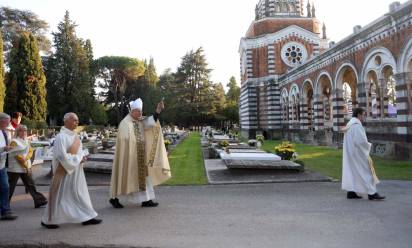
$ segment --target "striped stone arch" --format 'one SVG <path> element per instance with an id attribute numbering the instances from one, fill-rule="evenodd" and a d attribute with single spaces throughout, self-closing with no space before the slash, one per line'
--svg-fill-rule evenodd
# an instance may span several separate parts
<path id="1" fill-rule="evenodd" d="M 401 96 L 407 96 L 401 99 L 402 104 L 399 105 L 397 110 L 398 114 L 397 116 L 398 120 L 405 120 L 407 115 L 412 115 L 412 34 L 407 40 L 404 46 L 401 50 L 399 62 L 398 67 L 399 74 L 397 78 L 397 94 Z M 403 127 L 404 130 L 399 130 L 400 132 L 404 132 L 405 128 Z"/>
<path id="2" fill-rule="evenodd" d="M 313 109 L 314 95 L 314 90 L 313 83 L 311 79 L 307 79 L 303 82 L 301 92 L 301 122 L 304 130 L 312 130 L 314 127 L 314 119 L 313 121 L 314 115 Z"/>
<path id="3" fill-rule="evenodd" d="M 332 78 L 328 71 L 323 71 L 319 73 L 319 74 L 316 80 L 314 92 L 314 118 L 315 130 L 323 130 L 328 129 L 333 127 L 333 101 L 334 97 L 333 92 L 333 83 Z"/>
<path id="4" fill-rule="evenodd" d="M 409 68 L 410 64 L 410 63 L 412 60 L 412 34 L 407 40 L 405 43 L 405 44 L 401 50 L 399 58 L 398 67 L 398 71 L 401 72 L 407 72 L 412 73 L 412 71 L 410 71 L 411 68 Z"/>
<path id="5" fill-rule="evenodd" d="M 366 54 L 360 75 L 359 79 L 364 81 L 362 82 L 366 82 L 367 77 L 367 73 L 372 69 L 376 72 L 380 71 L 382 68 L 388 65 L 392 66 L 395 70 L 396 71 L 397 71 L 396 67 L 397 65 L 396 61 L 393 55 L 390 50 L 384 47 L 376 47 L 372 49 Z M 379 55 L 381 62 L 378 64 L 377 58 Z"/>
<path id="6" fill-rule="evenodd" d="M 352 69 L 356 76 L 356 81 L 359 82 L 359 76 L 358 72 L 356 68 L 352 63 L 348 62 L 344 62 L 344 63 L 340 65 L 340 66 L 337 70 L 335 74 L 335 78 L 333 88 L 334 86 L 334 90 L 341 88 L 342 88 L 342 85 L 340 84 L 342 80 L 342 73 L 345 68 L 348 67 L 351 69 Z"/>
<path id="7" fill-rule="evenodd" d="M 347 121 L 351 118 L 352 114 L 352 109 L 356 107 L 362 107 L 366 108 L 366 96 L 364 84 L 360 83 L 358 70 L 356 68 L 351 62 L 346 62 L 341 64 L 337 71 L 335 75 L 334 90 L 334 97 L 335 95 L 334 104 L 334 131 L 341 131 L 345 126 Z"/>

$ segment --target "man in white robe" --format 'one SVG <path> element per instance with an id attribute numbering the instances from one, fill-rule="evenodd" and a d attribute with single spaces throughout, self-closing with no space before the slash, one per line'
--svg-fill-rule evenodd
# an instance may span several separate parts
<path id="1" fill-rule="evenodd" d="M 94 225 L 99 224 L 103 221 L 97 218 L 97 214 L 93 208 L 91 203 L 82 163 L 84 159 L 84 153 L 81 142 L 78 135 L 74 131 L 78 125 L 78 118 L 76 114 L 72 113 L 67 113 L 64 117 L 64 125 L 57 136 L 53 146 L 53 157 L 52 164 L 54 175 L 50 186 L 49 201 L 42 217 L 41 225 L 45 227 L 51 229 L 59 228 L 58 224 L 69 223 L 81 223 L 84 225 Z"/>
<path id="2" fill-rule="evenodd" d="M 368 200 L 382 200 L 386 198 L 377 194 L 376 184 L 379 182 L 376 176 L 372 161 L 370 155 L 371 143 L 368 142 L 364 128 L 362 124 L 366 119 L 366 113 L 364 109 L 360 108 L 353 109 L 353 118 L 348 123 L 344 130 L 345 131 L 343 147 L 343 158 L 342 181 L 342 189 L 347 191 L 347 199 L 358 199 L 363 198 L 357 194 L 368 194 Z"/>
<path id="3" fill-rule="evenodd" d="M 130 113 L 120 122 L 117 136 L 116 149 L 113 163 L 110 193 L 110 202 L 114 208 L 124 208 L 119 200 L 131 202 L 135 204 L 141 204 L 142 207 L 155 207 L 159 204 L 154 201 L 155 197 L 154 186 L 158 185 L 167 180 L 171 177 L 170 168 L 164 143 L 163 136 L 160 124 L 158 120 L 159 115 L 164 108 L 163 100 L 157 106 L 156 112 L 151 116 L 146 118 L 142 116 L 143 101 L 138 99 L 130 103 Z"/>

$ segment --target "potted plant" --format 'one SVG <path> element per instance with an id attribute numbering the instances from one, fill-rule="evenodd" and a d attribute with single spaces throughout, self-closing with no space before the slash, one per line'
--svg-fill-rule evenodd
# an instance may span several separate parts
<path id="1" fill-rule="evenodd" d="M 229 142 L 225 140 L 221 141 L 218 143 L 218 145 L 219 147 L 224 148 L 228 147 L 229 146 Z"/>
<path id="2" fill-rule="evenodd" d="M 293 156 L 295 153 L 294 145 L 291 143 L 287 141 L 283 142 L 279 145 L 275 147 L 275 153 L 283 159 L 281 160 L 290 160 L 294 157 Z"/>

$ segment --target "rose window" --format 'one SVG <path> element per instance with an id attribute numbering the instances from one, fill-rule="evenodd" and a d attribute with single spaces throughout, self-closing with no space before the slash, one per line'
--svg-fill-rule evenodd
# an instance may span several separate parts
<path id="1" fill-rule="evenodd" d="M 293 42 L 286 44 L 282 49 L 282 60 L 288 65 L 292 67 L 298 66 L 299 65 L 305 62 L 307 58 L 307 52 L 304 46 L 301 44 L 294 42 Z"/>

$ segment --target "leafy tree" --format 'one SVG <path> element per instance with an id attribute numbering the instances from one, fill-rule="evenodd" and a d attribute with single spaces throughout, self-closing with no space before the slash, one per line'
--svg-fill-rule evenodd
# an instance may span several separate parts
<path id="1" fill-rule="evenodd" d="M 176 82 L 176 74 L 171 72 L 171 69 L 167 69 L 159 78 L 158 88 L 159 96 L 164 97 L 166 110 L 162 114 L 161 121 L 171 124 L 180 124 L 176 114 L 180 112 L 178 108 L 180 106 L 177 93 L 179 92 L 178 86 Z"/>
<path id="2" fill-rule="evenodd" d="M 3 43 L 2 34 L 0 30 L 0 112 L 3 112 L 4 107 L 5 93 L 4 72 L 4 68 L 3 49 Z"/>
<path id="3" fill-rule="evenodd" d="M 202 46 L 195 51 L 192 50 L 183 57 L 180 65 L 177 70 L 176 77 L 177 81 L 176 94 L 181 110 L 178 114 L 179 119 L 183 121 L 187 126 L 192 125 L 199 125 L 205 123 L 213 109 L 213 105 L 211 100 L 212 96 L 212 83 L 210 80 L 210 73 L 212 70 L 208 68 L 208 67 Z"/>
<path id="4" fill-rule="evenodd" d="M 239 101 L 240 95 L 240 88 L 237 84 L 235 77 L 232 76 L 230 79 L 229 83 L 227 85 L 228 89 L 229 88 L 227 93 L 226 96 L 228 102 L 231 103 L 236 103 L 236 105 Z"/>
<path id="5" fill-rule="evenodd" d="M 42 63 L 37 46 L 37 42 L 34 36 L 28 32 L 23 32 L 20 36 L 19 41 L 15 42 L 10 54 L 10 61 L 9 66 L 10 70 L 8 78 L 8 84 L 6 96 L 7 96 L 6 108 L 8 112 L 21 111 L 26 119 L 34 121 L 44 121 L 46 118 L 47 107 L 46 98 L 46 91 L 45 87 L 46 83 L 46 78 L 43 70 Z"/>
<path id="6" fill-rule="evenodd" d="M 127 105 L 129 99 L 125 99 L 125 92 L 128 85 L 128 81 L 132 83 L 141 76 L 144 75 L 145 70 L 144 63 L 137 59 L 127 57 L 109 56 L 101 57 L 96 61 L 97 75 L 100 80 L 100 87 L 105 90 L 101 95 L 106 98 L 106 104 L 114 103 L 114 107 L 116 112 L 116 117 L 117 123 L 119 123 Z"/>
<path id="7" fill-rule="evenodd" d="M 46 53 L 49 52 L 51 46 L 47 34 L 49 27 L 47 22 L 41 19 L 34 13 L 30 11 L 26 10 L 22 10 L 14 9 L 6 7 L 0 7 L 0 27 L 3 33 L 4 37 L 4 49 L 7 53 L 11 49 L 13 41 L 18 40 L 21 33 L 25 31 L 32 33 L 35 38 L 36 38 L 39 50 Z"/>
<path id="8" fill-rule="evenodd" d="M 232 123 L 239 123 L 239 107 L 240 92 L 240 88 L 237 84 L 235 77 L 232 76 L 227 86 L 229 88 L 227 93 L 226 96 L 227 101 L 227 105 L 224 111 L 224 115 L 226 119 Z"/>
<path id="9" fill-rule="evenodd" d="M 144 77 L 146 81 L 147 81 L 149 85 L 154 86 L 158 83 L 159 79 L 159 78 L 156 72 L 156 68 L 155 67 L 153 58 L 150 58 L 149 63 L 147 66 L 145 62 L 145 66 L 146 68 L 145 72 Z"/>
<path id="10" fill-rule="evenodd" d="M 77 38 L 75 30 L 76 24 L 70 18 L 67 10 L 63 21 L 58 24 L 58 31 L 53 34 L 55 51 L 50 57 L 45 60 L 47 78 L 48 82 L 47 86 L 48 92 L 49 118 L 51 122 L 58 122 L 55 124 L 61 124 L 63 115 L 68 112 L 74 112 L 78 114 L 81 123 L 89 123 L 92 111 L 95 101 L 94 96 L 94 79 L 91 69 L 92 62 L 91 61 L 92 56 L 91 43 Z"/>
<path id="11" fill-rule="evenodd" d="M 92 111 L 91 112 L 91 116 L 90 116 L 94 124 L 99 125 L 103 125 L 107 124 L 108 120 L 108 118 L 105 107 L 101 104 L 97 102 L 96 101 L 93 105 Z"/>

